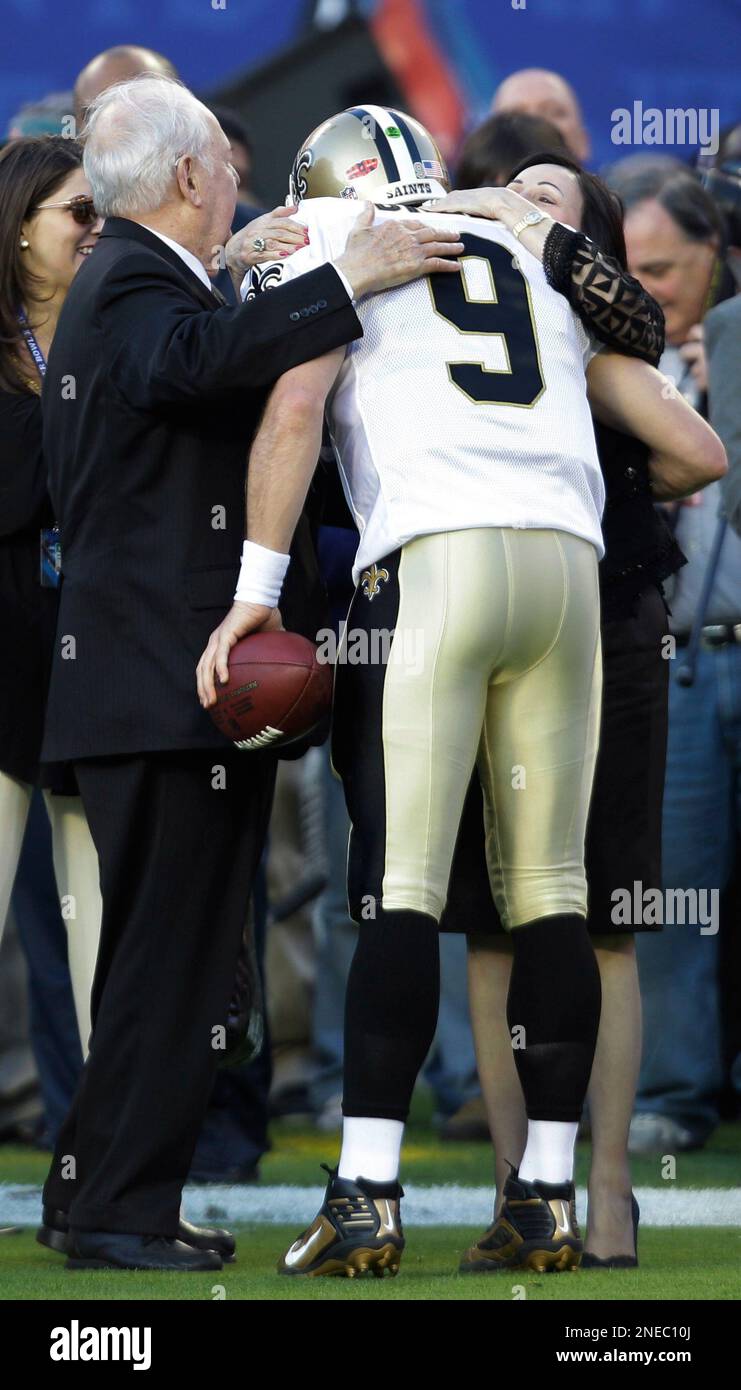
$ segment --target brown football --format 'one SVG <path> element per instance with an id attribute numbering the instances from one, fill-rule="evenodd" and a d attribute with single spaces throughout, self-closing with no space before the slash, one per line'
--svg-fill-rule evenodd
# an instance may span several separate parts
<path id="1" fill-rule="evenodd" d="M 229 679 L 226 685 L 217 685 L 217 703 L 209 711 L 218 729 L 240 748 L 250 750 L 279 748 L 298 739 L 312 731 L 331 710 L 333 671 L 331 664 L 317 661 L 317 649 L 314 643 L 301 635 L 285 631 L 272 631 L 249 635 L 236 643 L 229 655 Z"/>

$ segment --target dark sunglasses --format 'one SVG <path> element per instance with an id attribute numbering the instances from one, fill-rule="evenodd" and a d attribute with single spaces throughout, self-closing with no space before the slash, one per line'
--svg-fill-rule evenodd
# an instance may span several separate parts
<path id="1" fill-rule="evenodd" d="M 36 211 L 56 208 L 70 211 L 75 221 L 80 225 L 87 226 L 96 221 L 98 215 L 91 197 L 87 195 L 78 195 L 64 202 L 39 205 L 33 210 Z"/>

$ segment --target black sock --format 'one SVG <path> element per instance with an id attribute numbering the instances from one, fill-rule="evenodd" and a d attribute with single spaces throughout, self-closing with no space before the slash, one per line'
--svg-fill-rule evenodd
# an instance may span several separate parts
<path id="1" fill-rule="evenodd" d="M 406 1120 L 417 1075 L 433 1042 L 439 1007 L 439 957 L 438 924 L 431 916 L 411 911 L 378 911 L 376 920 L 359 923 L 358 942 L 349 974 L 346 997 L 343 1113 L 347 1115 Z"/>
<path id="2" fill-rule="evenodd" d="M 511 930 L 514 956 L 507 1006 L 507 1019 L 513 1041 L 513 1051 L 529 1119 L 579 1121 L 592 1067 L 601 1010 L 600 974 L 584 917 L 572 915 L 546 917 Z"/>

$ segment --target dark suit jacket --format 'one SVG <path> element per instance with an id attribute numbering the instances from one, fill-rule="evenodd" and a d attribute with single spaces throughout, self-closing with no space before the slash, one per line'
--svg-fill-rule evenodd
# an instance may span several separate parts
<path id="1" fill-rule="evenodd" d="M 43 389 L 43 442 L 53 504 L 61 534 L 63 578 L 43 755 L 47 761 L 227 745 L 196 700 L 194 668 L 210 633 L 232 603 L 244 529 L 244 482 L 247 453 L 268 388 L 285 370 L 361 336 L 361 328 L 338 274 L 328 265 L 239 307 L 219 307 L 211 292 L 162 241 L 129 219 L 109 218 L 93 255 L 74 279 L 60 316 Z M 313 557 L 300 532 L 286 587 L 285 625 L 311 631 L 318 612 L 307 591 L 318 582 Z M 305 605 L 303 624 L 291 596 Z"/>
<path id="2" fill-rule="evenodd" d="M 728 474 L 720 481 L 725 511 L 732 528 L 741 536 L 741 402 L 739 398 L 738 380 L 741 357 L 741 293 L 714 307 L 704 319 L 705 341 L 708 364 L 709 396 L 709 421 L 720 437 L 726 449 L 728 458 Z"/>

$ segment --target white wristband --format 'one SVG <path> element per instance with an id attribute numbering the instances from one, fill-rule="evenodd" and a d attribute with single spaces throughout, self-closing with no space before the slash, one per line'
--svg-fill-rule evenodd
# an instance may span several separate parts
<path id="1" fill-rule="evenodd" d="M 273 608 L 277 606 L 284 578 L 290 561 L 290 557 L 262 546 L 254 542 L 245 540 L 243 546 L 240 572 L 234 600 L 258 604 Z"/>

